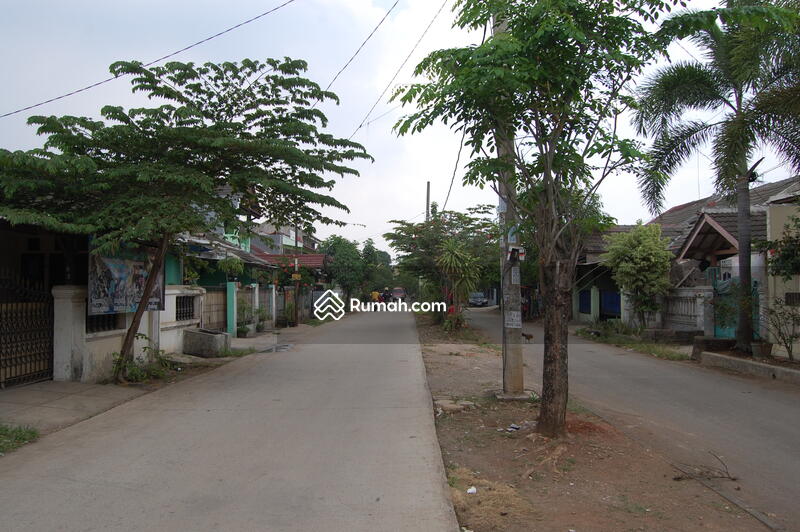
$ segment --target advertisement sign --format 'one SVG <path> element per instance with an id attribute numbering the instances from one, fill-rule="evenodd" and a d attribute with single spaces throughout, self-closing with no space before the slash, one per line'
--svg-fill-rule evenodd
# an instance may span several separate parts
<path id="1" fill-rule="evenodd" d="M 125 250 L 117 256 L 108 257 L 89 253 L 88 305 L 88 315 L 94 315 L 124 313 L 135 313 L 144 290 L 148 272 L 154 255 L 138 250 Z M 164 310 L 164 278 L 163 269 L 158 273 L 158 277 L 146 310 Z"/>

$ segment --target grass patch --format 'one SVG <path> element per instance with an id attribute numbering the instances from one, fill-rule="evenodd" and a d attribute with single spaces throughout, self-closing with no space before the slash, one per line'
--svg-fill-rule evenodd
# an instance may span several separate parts
<path id="1" fill-rule="evenodd" d="M 563 472 L 569 472 L 573 470 L 574 469 L 577 462 L 575 458 L 570 457 L 565 459 L 564 463 L 559 466 L 559 469 Z"/>
<path id="2" fill-rule="evenodd" d="M 255 353 L 257 349 L 253 347 L 249 347 L 245 348 L 230 348 L 220 353 L 220 357 L 240 357 Z"/>
<path id="3" fill-rule="evenodd" d="M 688 355 L 663 344 L 647 342 L 632 336 L 614 333 L 597 335 L 591 334 L 589 329 L 583 328 L 575 332 L 580 337 L 594 341 L 632 350 L 667 360 L 678 361 L 691 359 Z"/>
<path id="4" fill-rule="evenodd" d="M 582 405 L 576 400 L 570 396 L 567 403 L 567 410 L 573 414 L 584 415 L 593 415 L 593 412 Z"/>
<path id="5" fill-rule="evenodd" d="M 649 509 L 642 505 L 630 500 L 626 495 L 619 495 L 620 509 L 629 513 L 636 515 L 646 515 L 649 511 Z"/>
<path id="6" fill-rule="evenodd" d="M 0 424 L 0 455 L 15 450 L 23 445 L 38 439 L 39 435 L 38 430 L 28 427 L 14 427 Z"/>

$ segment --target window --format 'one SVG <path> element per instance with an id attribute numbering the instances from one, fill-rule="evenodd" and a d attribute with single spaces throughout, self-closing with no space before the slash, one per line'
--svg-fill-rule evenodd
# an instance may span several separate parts
<path id="1" fill-rule="evenodd" d="M 176 321 L 183 321 L 195 319 L 194 306 L 194 296 L 178 296 L 176 299 Z"/>
<path id="2" fill-rule="evenodd" d="M 785 292 L 785 304 L 788 306 L 800 306 L 800 292 Z"/>
<path id="3" fill-rule="evenodd" d="M 125 327 L 124 314 L 105 314 L 101 315 L 87 315 L 86 322 L 86 333 L 94 333 L 124 329 Z"/>

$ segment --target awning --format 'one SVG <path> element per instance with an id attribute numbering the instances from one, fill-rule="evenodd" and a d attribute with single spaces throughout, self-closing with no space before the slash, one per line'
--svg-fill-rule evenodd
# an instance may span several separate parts
<path id="1" fill-rule="evenodd" d="M 327 260 L 331 260 L 324 254 L 269 254 L 258 251 L 252 252 L 269 264 L 276 266 L 281 266 L 294 265 L 295 259 L 297 259 L 299 266 L 314 269 L 323 269 Z"/>

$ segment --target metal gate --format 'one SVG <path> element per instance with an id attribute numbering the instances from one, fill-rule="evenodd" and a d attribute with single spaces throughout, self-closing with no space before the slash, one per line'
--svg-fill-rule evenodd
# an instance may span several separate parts
<path id="1" fill-rule="evenodd" d="M 717 280 L 713 282 L 714 306 L 714 337 L 732 339 L 736 337 L 736 331 L 738 327 L 738 311 L 739 305 L 737 293 L 738 289 L 738 277 L 725 280 Z M 755 339 L 759 339 L 759 292 L 757 286 L 753 286 L 751 292 L 753 311 L 753 333 Z"/>
<path id="2" fill-rule="evenodd" d="M 53 374 L 53 296 L 43 287 L 32 285 L 20 279 L 0 278 L 0 388 L 51 379 Z"/>
<path id="3" fill-rule="evenodd" d="M 224 287 L 204 287 L 206 291 L 203 302 L 202 321 L 202 327 L 207 329 L 223 331 L 227 331 L 227 289 Z"/>

